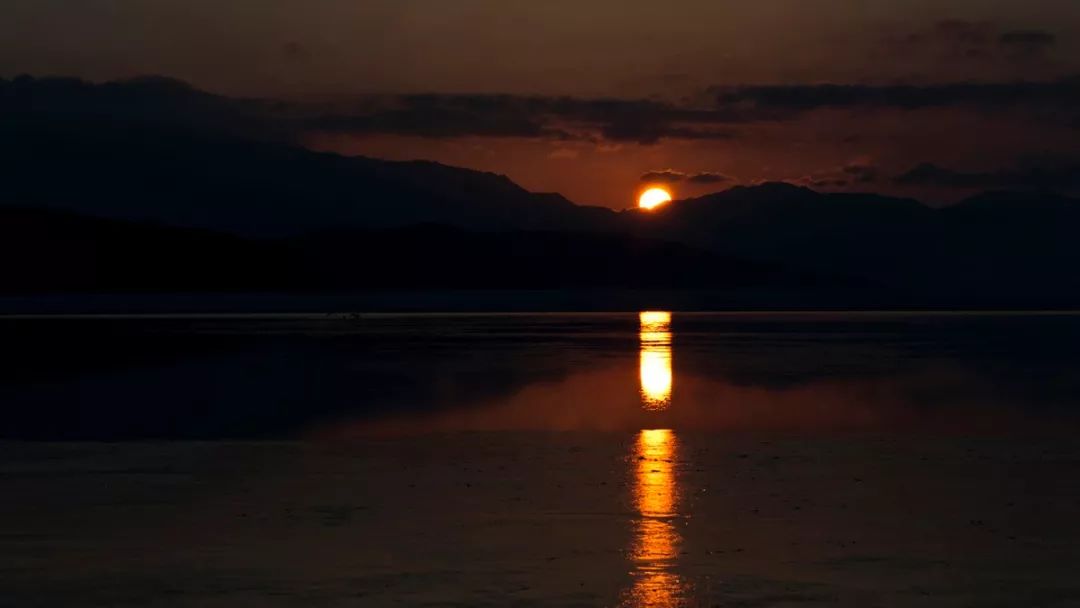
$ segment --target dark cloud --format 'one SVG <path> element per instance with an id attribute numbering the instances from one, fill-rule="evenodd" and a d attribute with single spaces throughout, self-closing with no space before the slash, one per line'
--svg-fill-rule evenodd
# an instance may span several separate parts
<path id="1" fill-rule="evenodd" d="M 98 84 L 72 79 L 44 79 L 22 78 L 11 81 L 0 80 L 0 110 L 118 120 L 134 117 L 165 122 L 182 120 L 185 126 L 215 125 L 229 129 L 232 124 L 258 125 L 275 135 L 320 132 L 354 135 L 401 135 L 433 138 L 476 137 L 510 137 L 653 144 L 663 139 L 722 140 L 739 136 L 732 126 L 756 120 L 755 114 L 731 109 L 687 107 L 663 101 L 624 99 L 588 99 L 542 96 L 439 94 L 367 96 L 343 103 L 312 103 L 228 98 L 201 92 L 181 82 L 165 79 L 146 79 Z"/>
<path id="2" fill-rule="evenodd" d="M 913 56 L 928 56 L 937 61 L 978 60 L 991 58 L 993 51 L 993 47 L 998 34 L 998 29 L 993 23 L 986 21 L 972 21 L 956 19 L 938 21 L 932 27 L 907 33 L 902 35 L 888 35 L 884 41 L 886 50 L 890 55 Z"/>
<path id="3" fill-rule="evenodd" d="M 1005 107 L 1026 104 L 1050 104 L 1069 105 L 1080 103 L 1080 78 L 1073 77 L 1047 82 L 980 83 L 950 83 L 919 86 L 915 85 L 818 84 L 806 85 L 775 85 L 736 87 L 714 87 L 713 91 L 720 106 L 749 106 L 762 110 L 784 110 L 795 112 L 827 108 L 844 108 L 915 109 L 961 105 L 979 107 Z"/>
<path id="4" fill-rule="evenodd" d="M 713 184 L 733 181 L 731 177 L 723 174 L 712 172 L 704 172 L 700 173 L 694 174 L 687 178 L 688 182 L 696 184 Z"/>
<path id="5" fill-rule="evenodd" d="M 920 53 L 927 54 L 940 61 L 954 62 L 958 61 L 993 62 L 1023 60 L 1027 62 L 1046 60 L 1056 44 L 1057 39 L 1054 34 L 1043 30 L 1009 30 L 992 21 L 974 21 L 957 19 L 941 20 L 928 29 L 912 32 L 902 36 L 890 35 L 885 41 L 891 52 L 908 55 Z"/>
<path id="6" fill-rule="evenodd" d="M 652 100 L 586 99 L 535 96 L 427 94 L 371 98 L 357 104 L 327 108 L 320 116 L 307 120 L 305 127 L 316 130 L 356 134 L 400 134 L 430 137 L 451 137 L 464 135 L 543 138 L 654 144 L 662 139 L 718 140 L 735 138 L 738 134 L 729 125 L 747 122 L 753 119 L 743 113 L 720 109 L 689 108 Z"/>
<path id="7" fill-rule="evenodd" d="M 952 44 L 959 45 L 969 48 L 987 45 L 993 41 L 996 27 L 991 21 L 974 21 L 955 19 L 947 19 L 936 23 L 933 32 L 935 37 Z"/>
<path id="8" fill-rule="evenodd" d="M 372 98 L 357 103 L 330 107 L 309 106 L 292 108 L 299 114 L 298 123 L 301 129 L 357 135 L 390 134 L 442 138 L 470 136 L 569 139 L 575 137 L 569 132 L 556 128 L 530 100 L 509 96 L 490 95 L 476 96 L 409 95 L 405 96 Z"/>
<path id="9" fill-rule="evenodd" d="M 640 180 L 643 182 L 672 184 L 681 182 L 685 182 L 698 185 L 707 185 L 733 181 L 731 177 L 720 173 L 712 172 L 687 173 L 670 169 L 665 170 L 651 171 L 641 175 Z"/>
<path id="10" fill-rule="evenodd" d="M 880 170 L 877 166 L 865 161 L 856 161 L 834 168 L 821 171 L 792 180 L 796 184 L 803 185 L 813 188 L 845 188 L 856 185 L 873 183 L 879 180 Z"/>
<path id="11" fill-rule="evenodd" d="M 885 86 L 846 84 L 737 86 L 713 89 L 714 105 L 705 107 L 648 99 L 589 99 L 545 96 L 440 94 L 366 96 L 335 104 L 230 98 L 202 92 L 175 80 L 153 78 L 98 84 L 71 79 L 18 78 L 13 81 L 0 80 L 0 114 L 15 120 L 25 116 L 144 121 L 298 142 L 314 133 L 344 135 L 397 135 L 429 138 L 496 137 L 652 145 L 664 139 L 695 140 L 729 140 L 742 137 L 741 130 L 748 125 L 796 119 L 806 112 L 824 108 L 863 109 L 915 109 L 948 106 L 1019 109 L 1046 122 L 1070 126 L 1078 121 L 1077 106 L 1080 101 L 1080 78 L 1043 82 L 941 84 L 922 86 Z M 724 176 L 698 175 L 693 183 L 718 183 Z M 866 175 L 847 176 L 848 182 L 866 179 Z"/>
<path id="12" fill-rule="evenodd" d="M 950 169 L 931 163 L 923 163 L 894 179 L 897 184 L 965 189 L 995 189 L 1006 188 L 1029 189 L 1042 189 L 1068 191 L 1080 188 L 1080 164 L 1068 164 L 1051 167 L 1042 167 L 1001 169 L 984 172 L 969 172 Z"/>
<path id="13" fill-rule="evenodd" d="M 966 19 L 945 19 L 935 24 L 930 37 L 939 41 L 955 45 L 962 49 L 971 49 L 986 45 L 994 40 L 996 27 L 993 23 L 982 21 L 978 22 L 966 21 Z"/>
<path id="14" fill-rule="evenodd" d="M 669 169 L 667 170 L 660 170 L 647 172 L 641 175 L 640 179 L 642 182 L 661 183 L 668 183 L 668 184 L 681 182 L 687 179 L 688 175 L 682 172 Z"/>
<path id="15" fill-rule="evenodd" d="M 1016 30 L 1002 33 L 999 38 L 999 43 L 1011 56 L 1025 60 L 1040 59 L 1050 52 L 1057 44 L 1057 37 L 1051 33 L 1039 30 Z"/>

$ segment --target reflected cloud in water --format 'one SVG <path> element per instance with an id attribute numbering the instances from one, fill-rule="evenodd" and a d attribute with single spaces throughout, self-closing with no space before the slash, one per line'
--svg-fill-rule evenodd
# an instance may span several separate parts
<path id="1" fill-rule="evenodd" d="M 672 354 L 672 335 L 670 330 L 671 312 L 647 312 L 640 312 L 640 378 L 642 402 L 645 409 L 656 411 L 664 410 L 670 407 L 673 387 Z"/>

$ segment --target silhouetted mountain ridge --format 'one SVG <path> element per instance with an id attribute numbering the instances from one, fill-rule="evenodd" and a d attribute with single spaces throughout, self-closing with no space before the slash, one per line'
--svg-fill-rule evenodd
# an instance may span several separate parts
<path id="1" fill-rule="evenodd" d="M 118 219 L 134 219 L 255 236 L 287 236 L 336 227 L 387 227 L 424 221 L 454 224 L 477 229 L 604 229 L 613 213 L 608 209 L 578 207 L 557 196 L 531 194 L 503 176 L 424 162 L 397 162 L 313 152 L 292 145 L 152 127 L 121 131 L 99 123 L 13 123 L 5 120 L 0 127 L 0 159 L 5 169 L 5 199 L 9 204 L 34 205 Z"/>
<path id="2" fill-rule="evenodd" d="M 357 238 L 422 223 L 440 224 L 486 235 L 456 241 L 443 233 L 413 244 L 431 260 L 444 254 L 445 247 L 501 246 L 505 256 L 517 255 L 515 240 L 501 241 L 487 233 L 533 234 L 529 243 L 547 246 L 552 257 L 562 256 L 557 247 L 573 246 L 593 257 L 603 254 L 582 242 L 535 236 L 542 233 L 593 234 L 592 244 L 614 235 L 684 244 L 701 255 L 757 261 L 818 276 L 848 276 L 922 298 L 956 297 L 1060 299 L 1080 298 L 1080 284 L 1073 269 L 1080 258 L 1080 246 L 1074 236 L 1080 226 L 1080 203 L 1051 193 L 986 193 L 938 210 L 911 199 L 874 194 L 824 193 L 782 182 L 745 186 L 671 203 L 651 212 L 579 206 L 559 195 L 530 193 L 504 176 L 423 161 L 396 162 L 315 152 L 291 143 L 287 134 L 259 122 L 260 113 L 238 110 L 267 102 L 223 99 L 170 80 L 148 79 L 98 85 L 70 80 L 0 80 L 0 164 L 3 180 L 0 204 L 61 210 L 84 215 L 229 234 L 262 241 L 304 238 L 329 231 L 351 233 Z M 681 252 L 662 250 L 674 262 Z"/>
<path id="3" fill-rule="evenodd" d="M 739 187 L 698 198 L 675 202 L 650 214 L 636 214 L 631 230 L 747 258 L 771 261 L 814 272 L 831 272 L 868 278 L 902 291 L 937 296 L 1015 297 L 1025 291 L 1033 298 L 1080 295 L 1080 286 L 1072 267 L 1080 258 L 1080 245 L 1073 236 L 1080 227 L 1080 201 L 1056 194 L 995 192 L 977 195 L 950 207 L 932 208 L 910 199 L 873 194 L 824 193 L 785 184 L 765 184 L 754 187 Z"/>

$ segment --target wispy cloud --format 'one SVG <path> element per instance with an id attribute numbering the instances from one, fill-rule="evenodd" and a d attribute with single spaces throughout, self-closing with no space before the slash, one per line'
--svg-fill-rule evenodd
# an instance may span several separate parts
<path id="1" fill-rule="evenodd" d="M 715 184 L 734 181 L 732 177 L 716 172 L 704 172 L 690 173 L 669 169 L 654 171 L 646 172 L 639 177 L 642 182 L 671 184 L 683 182 L 700 185 Z"/>

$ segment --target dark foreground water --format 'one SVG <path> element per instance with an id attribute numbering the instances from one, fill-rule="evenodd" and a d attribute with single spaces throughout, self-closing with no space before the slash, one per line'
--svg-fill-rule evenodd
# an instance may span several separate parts
<path id="1" fill-rule="evenodd" d="M 742 606 L 1080 606 L 1080 444 L 1080 316 L 1061 314 L 648 314 L 454 315 L 330 315 L 140 318 L 0 319 L 6 363 L 0 373 L 0 605 L 333 606 L 371 605 Z"/>

